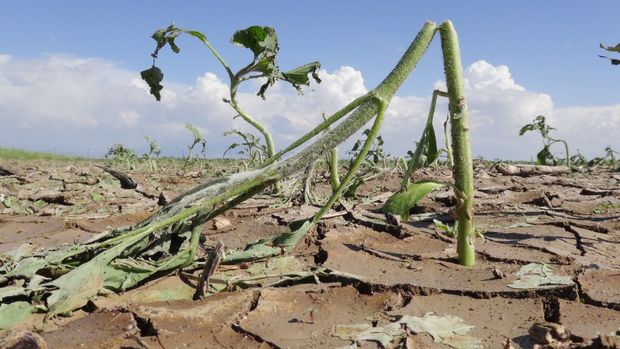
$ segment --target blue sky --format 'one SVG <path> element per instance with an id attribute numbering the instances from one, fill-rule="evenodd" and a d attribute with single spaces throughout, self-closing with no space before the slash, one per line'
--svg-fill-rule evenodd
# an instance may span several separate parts
<path id="1" fill-rule="evenodd" d="M 455 1 L 433 2 L 395 1 L 315 1 L 306 4 L 296 1 L 231 2 L 187 1 L 175 3 L 160 1 L 3 1 L 0 16 L 4 34 L 0 36 L 0 54 L 11 59 L 0 68 L 0 78 L 10 68 L 13 75 L 0 81 L 0 91 L 10 95 L 20 88 L 20 97 L 38 104 L 48 99 L 64 105 L 57 95 L 36 99 L 47 91 L 34 86 L 29 93 L 22 91 L 31 79 L 16 73 L 18 65 L 25 76 L 30 71 L 45 74 L 44 66 L 56 69 L 50 57 L 74 62 L 61 64 L 63 73 L 90 59 L 98 60 L 79 72 L 91 75 L 109 73 L 107 80 L 124 79 L 148 67 L 153 46 L 152 32 L 173 22 L 180 27 L 203 31 L 233 68 L 240 68 L 249 58 L 249 51 L 230 45 L 228 40 L 235 30 L 256 24 L 275 26 L 280 42 L 279 66 L 285 70 L 313 60 L 320 60 L 327 74 L 334 74 L 343 67 L 351 67 L 335 84 L 346 80 L 345 74 L 361 74 L 354 88 L 372 89 L 389 71 L 425 21 L 452 20 L 459 34 L 464 67 L 485 86 L 470 92 L 479 94 L 481 115 L 480 120 L 493 120 L 494 127 L 477 126 L 482 140 L 473 150 L 482 156 L 528 159 L 541 141 L 532 136 L 524 138 L 532 146 L 488 149 L 511 99 L 530 104 L 533 115 L 525 115 L 508 126 L 512 128 L 519 122 L 533 119 L 538 111 L 548 111 L 554 126 L 578 143 L 574 147 L 596 155 L 585 134 L 570 132 L 579 129 L 579 120 L 608 120 L 604 130 L 620 127 L 620 102 L 616 88 L 620 69 L 597 57 L 605 52 L 598 48 L 599 41 L 613 46 L 620 41 L 620 28 L 617 23 L 620 1 Z M 229 140 L 222 140 L 220 129 L 212 126 L 216 119 L 201 119 L 197 110 L 168 105 L 168 109 L 146 101 L 125 106 L 109 90 L 113 113 L 135 113 L 126 127 L 116 128 L 99 119 L 105 116 L 87 108 L 101 108 L 96 100 L 72 111 L 77 114 L 68 120 L 51 115 L 56 124 L 67 122 L 67 126 L 55 130 L 26 123 L 27 115 L 46 108 L 44 104 L 31 109 L 0 101 L 0 122 L 19 125 L 11 130 L 4 126 L 0 131 L 0 146 L 44 149 L 83 154 L 85 148 L 71 141 L 85 134 L 89 155 L 101 155 L 112 143 L 125 142 L 139 148 L 145 147 L 141 134 L 154 131 L 156 119 L 162 122 L 191 122 L 204 129 L 211 143 L 212 156 L 217 156 Z M 209 72 L 219 78 L 214 84 L 227 82 L 220 66 L 201 44 L 188 37 L 178 40 L 183 52 L 176 56 L 166 50 L 159 62 L 171 87 L 176 86 L 177 96 L 198 84 L 197 79 Z M 435 41 L 416 71 L 399 93 L 404 102 L 409 97 L 421 106 L 443 76 L 439 44 Z M 280 148 L 304 130 L 291 116 L 289 128 L 274 132 Z M 164 152 L 177 155 L 183 151 L 182 142 L 174 140 L 172 132 L 159 134 Z M 73 100 L 68 92 L 64 97 L 70 103 L 89 97 L 86 85 Z M 617 138 L 603 132 L 601 142 L 620 148 Z M 91 120 L 80 129 L 68 130 L 80 122 L 78 112 L 90 116 Z M 276 129 L 280 123 L 277 115 L 265 116 L 265 122 Z M 396 142 L 387 146 L 395 153 L 404 152 L 407 147 Z M 510 86 L 498 84 L 496 91 L 487 86 L 502 79 L 514 82 Z M 205 101 L 204 109 L 221 113 L 226 111 Z M 92 94 L 103 94 L 96 88 L 106 84 L 104 76 L 101 84 L 93 83 Z M 488 102 L 491 97 L 505 99 L 501 107 Z M 499 90 L 518 92 L 519 96 L 497 95 Z M 331 102 L 346 103 L 347 94 Z M 278 93 L 296 95 L 283 87 Z M 146 114 L 158 114 L 160 118 L 148 119 Z M 58 72 L 58 80 L 69 79 Z M 255 103 L 248 92 L 248 104 Z M 107 67 L 98 72 L 97 64 Z M 300 110 L 314 112 L 306 106 Z M 52 105 L 47 109 L 63 109 Z M 27 137 L 38 141 L 25 142 Z M 49 122 L 37 118 L 32 121 Z"/>

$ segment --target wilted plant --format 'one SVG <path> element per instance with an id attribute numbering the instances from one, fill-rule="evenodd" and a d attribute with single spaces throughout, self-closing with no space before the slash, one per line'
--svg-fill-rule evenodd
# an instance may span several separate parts
<path id="1" fill-rule="evenodd" d="M 168 44 L 174 53 L 180 53 L 179 47 L 175 44 L 175 39 L 182 33 L 188 34 L 200 40 L 211 52 L 225 69 L 230 81 L 229 92 L 231 96 L 223 101 L 229 104 L 243 120 L 247 122 L 259 131 L 264 137 L 268 157 L 275 156 L 275 149 L 271 134 L 262 123 L 252 117 L 240 107 L 237 98 L 238 86 L 245 81 L 256 79 L 266 79 L 266 81 L 260 88 L 257 95 L 264 99 L 266 90 L 278 80 L 286 81 L 300 92 L 301 86 L 310 84 L 309 73 L 319 84 L 321 81 L 316 72 L 320 67 L 320 63 L 315 61 L 285 72 L 280 71 L 276 63 L 276 59 L 279 49 L 277 36 L 274 28 L 265 26 L 252 26 L 234 33 L 230 41 L 234 45 L 250 49 L 254 56 L 250 63 L 235 73 L 207 39 L 206 35 L 198 31 L 181 29 L 171 25 L 167 28 L 156 31 L 151 37 L 157 42 L 156 50 L 152 53 L 153 61 L 153 66 L 141 73 L 142 78 L 147 82 L 151 89 L 151 93 L 160 101 L 163 76 L 161 70 L 155 66 L 155 62 L 161 49 Z"/>
<path id="2" fill-rule="evenodd" d="M 0 266 L 0 275 L 8 281 L 18 279 L 23 280 L 17 290 L 21 300 L 28 299 L 32 302 L 42 300 L 44 304 L 37 308 L 25 301 L 15 304 L 25 310 L 20 315 L 43 309 L 47 312 L 45 319 L 79 308 L 106 290 L 121 292 L 135 286 L 156 275 L 163 275 L 168 271 L 191 265 L 195 259 L 203 224 L 279 181 L 304 171 L 308 166 L 361 129 L 369 120 L 374 121 L 357 157 L 326 204 L 313 217 L 292 222 L 282 235 L 260 239 L 241 250 L 228 250 L 222 259 L 223 264 L 237 263 L 279 256 L 292 250 L 332 207 L 356 174 L 373 144 L 390 101 L 415 67 L 432 40 L 436 32 L 440 33 L 449 100 L 450 120 L 454 163 L 453 170 L 454 180 L 453 189 L 457 200 L 458 240 L 457 248 L 460 264 L 473 265 L 475 260 L 473 214 L 473 175 L 469 136 L 467 108 L 464 96 L 462 70 L 457 37 L 451 22 L 447 21 L 439 25 L 429 22 L 425 24 L 394 69 L 375 89 L 356 99 L 286 148 L 265 161 L 259 169 L 216 178 L 192 189 L 176 198 L 152 216 L 128 228 L 122 228 L 88 242 L 67 247 L 20 257 Z M 342 118 L 342 121 L 304 149 L 288 157 L 283 157 Z M 50 279 L 40 279 L 40 270 L 55 271 Z M 177 249 L 172 250 L 171 238 L 185 241 Z M 152 250 L 162 251 L 156 258 Z M 157 95 L 160 89 L 152 89 Z M 167 37 L 159 35 L 162 40 Z"/>
<path id="3" fill-rule="evenodd" d="M 149 152 L 144 154 L 143 153 L 143 158 L 147 160 L 152 171 L 157 171 L 157 164 L 155 160 L 159 155 L 160 155 L 161 151 L 158 144 L 153 140 L 146 135 L 143 135 L 144 139 L 146 140 L 149 145 Z"/>
<path id="4" fill-rule="evenodd" d="M 109 148 L 105 158 L 111 158 L 114 162 L 121 163 L 125 163 L 129 170 L 134 170 L 136 165 L 137 160 L 138 158 L 134 150 L 126 147 L 121 144 L 116 144 Z"/>
<path id="5" fill-rule="evenodd" d="M 561 139 L 557 139 L 550 137 L 549 132 L 556 129 L 546 124 L 546 119 L 544 115 L 539 115 L 534 119 L 532 123 L 524 125 L 519 131 L 519 135 L 522 136 L 527 132 L 534 131 L 538 131 L 542 137 L 543 147 L 544 148 L 537 153 L 537 164 L 542 165 L 549 165 L 547 164 L 557 165 L 560 161 L 551 153 L 550 148 L 554 143 L 562 143 L 565 148 L 565 161 L 567 166 L 571 168 L 571 164 L 569 150 L 567 142 Z"/>
<path id="6" fill-rule="evenodd" d="M 201 152 L 204 156 L 206 149 L 206 144 L 207 142 L 205 138 L 201 135 L 199 130 L 195 127 L 189 123 L 186 123 L 185 126 L 192 134 L 193 138 L 193 142 L 188 146 L 188 153 L 185 162 L 185 166 L 189 165 L 193 160 L 193 150 L 196 145 L 201 145 Z"/>
<path id="7" fill-rule="evenodd" d="M 260 144 L 259 138 L 250 132 L 245 132 L 235 129 L 231 129 L 231 130 L 224 132 L 224 136 L 233 135 L 237 135 L 244 140 L 240 143 L 233 143 L 227 148 L 223 154 L 224 157 L 228 151 L 238 148 L 242 148 L 237 153 L 247 156 L 247 162 L 244 164 L 246 169 L 253 168 L 260 164 L 269 157 L 268 155 L 267 148 L 264 144 Z"/>
<path id="8" fill-rule="evenodd" d="M 620 153 L 612 149 L 613 148 L 609 145 L 605 147 L 605 154 L 601 157 L 596 157 L 589 161 L 588 164 L 589 167 L 596 167 L 603 164 L 603 165 L 608 164 L 613 171 L 617 168 L 616 155 Z"/>

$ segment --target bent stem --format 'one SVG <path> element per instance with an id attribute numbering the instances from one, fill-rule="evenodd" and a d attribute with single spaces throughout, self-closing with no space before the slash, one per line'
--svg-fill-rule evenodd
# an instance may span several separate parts
<path id="1" fill-rule="evenodd" d="M 443 54 L 444 67 L 449 97 L 449 107 L 451 127 L 451 135 L 454 161 L 453 176 L 455 183 L 454 191 L 457 199 L 458 229 L 458 240 L 457 247 L 459 264 L 472 267 L 475 263 L 475 250 L 474 246 L 475 232 L 473 220 L 473 194 L 474 190 L 473 179 L 473 168 L 468 121 L 468 113 L 463 84 L 463 75 L 458 38 L 451 22 L 447 21 L 440 25 L 439 29 Z"/>

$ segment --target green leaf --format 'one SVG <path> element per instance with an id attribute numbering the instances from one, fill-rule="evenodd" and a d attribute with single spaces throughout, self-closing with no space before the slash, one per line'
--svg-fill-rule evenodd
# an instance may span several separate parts
<path id="1" fill-rule="evenodd" d="M 548 145 L 545 145 L 542 150 L 537 153 L 537 164 L 541 165 L 545 165 L 549 164 L 549 160 L 553 161 L 555 159 L 550 150 Z"/>
<path id="2" fill-rule="evenodd" d="M 19 296 L 25 296 L 29 295 L 29 291 L 22 287 L 14 286 L 5 286 L 0 288 L 0 300 L 1 302 L 3 298 Z"/>
<path id="3" fill-rule="evenodd" d="M 157 101 L 161 101 L 161 96 L 160 92 L 163 88 L 163 85 L 161 85 L 164 76 L 160 69 L 153 65 L 150 69 L 145 70 L 140 73 L 141 78 L 147 83 L 150 88 L 150 93 L 155 97 Z"/>
<path id="4" fill-rule="evenodd" d="M 7 304 L 0 304 L 0 330 L 6 330 L 12 327 L 23 320 L 35 311 L 37 309 L 28 302 L 20 301 Z"/>
<path id="5" fill-rule="evenodd" d="M 455 221 L 455 222 L 454 226 L 452 226 L 445 224 L 438 220 L 434 219 L 433 220 L 433 221 L 436 226 L 436 228 L 442 231 L 447 235 L 451 237 L 456 238 L 457 237 L 458 225 L 458 221 Z"/>
<path id="6" fill-rule="evenodd" d="M 302 85 L 308 86 L 310 83 L 309 73 L 314 78 L 317 83 L 320 83 L 321 81 L 316 72 L 320 67 L 320 63 L 317 61 L 315 61 L 296 68 L 282 73 L 284 80 L 290 83 L 299 91 Z"/>
<path id="7" fill-rule="evenodd" d="M 610 52 L 616 52 L 620 53 L 620 43 L 614 46 L 606 46 L 601 43 L 600 44 L 600 48 L 604 49 Z"/>
<path id="8" fill-rule="evenodd" d="M 401 216 L 404 222 L 408 220 L 410 208 L 414 207 L 419 200 L 434 190 L 443 186 L 444 184 L 432 181 L 422 181 L 409 184 L 406 191 L 398 192 L 392 195 L 386 202 L 383 208 L 384 213 L 390 213 Z"/>
<path id="9" fill-rule="evenodd" d="M 240 30 L 234 33 L 230 41 L 232 44 L 250 49 L 256 57 L 266 52 L 266 53 L 275 55 L 278 50 L 278 42 L 276 33 L 274 28 L 263 26 L 252 26 L 245 29 Z"/>

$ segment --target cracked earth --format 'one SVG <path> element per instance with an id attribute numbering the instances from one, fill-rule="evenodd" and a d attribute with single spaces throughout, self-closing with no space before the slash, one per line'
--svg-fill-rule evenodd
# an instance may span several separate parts
<path id="1" fill-rule="evenodd" d="M 604 170 L 524 177 L 504 175 L 482 165 L 476 166 L 475 223 L 485 238 L 476 240 L 477 266 L 468 268 L 456 264 L 456 241 L 436 228 L 433 219 L 452 224 L 451 212 L 454 204 L 450 190 L 432 192 L 412 210 L 410 222 L 393 224 L 380 213 L 383 201 L 399 187 L 400 175 L 390 174 L 362 185 L 359 199 L 337 207 L 307 237 L 285 261 L 287 271 L 308 272 L 311 277 L 286 278 L 276 261 L 257 262 L 255 268 L 273 272 L 259 281 L 211 296 L 203 301 L 192 301 L 192 270 L 176 272 L 148 282 L 126 293 L 103 296 L 66 318 L 58 318 L 42 327 L 42 314 L 35 314 L 14 330 L 36 330 L 49 348 L 239 348 L 336 348 L 350 346 L 352 342 L 333 335 L 336 325 L 366 324 L 383 326 L 399 315 L 422 316 L 427 313 L 456 315 L 473 327 L 468 335 L 478 338 L 484 348 L 503 348 L 507 338 L 515 349 L 535 347 L 527 331 L 533 323 L 546 321 L 560 323 L 578 337 L 588 339 L 617 330 L 620 325 L 620 174 Z M 85 241 L 106 230 L 138 222 L 156 210 L 159 192 L 169 199 L 212 176 L 206 171 L 128 172 L 141 186 L 141 191 L 123 189 L 113 177 L 88 163 L 6 162 L 1 165 L 15 169 L 18 175 L 0 177 L 0 196 L 14 198 L 11 205 L 0 205 L 0 254 L 29 242 L 43 248 Z M 204 246 L 212 246 L 221 239 L 226 249 L 241 248 L 257 239 L 282 233 L 289 222 L 311 216 L 319 208 L 309 205 L 283 206 L 278 199 L 262 196 L 247 201 L 204 228 Z M 569 277 L 573 283 L 526 289 L 510 287 L 521 267 L 533 263 L 546 264 L 555 274 Z M 409 334 L 406 344 L 413 348 L 451 348 L 426 334 Z M 450 172 L 442 168 L 418 170 L 417 179 L 449 180 Z M 254 277 L 252 265 L 220 266 L 219 272 Z M 315 191 L 319 195 L 329 192 L 321 176 Z M 360 342 L 360 348 L 380 347 L 374 342 Z"/>

